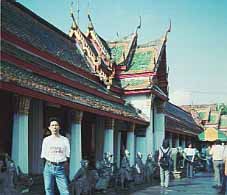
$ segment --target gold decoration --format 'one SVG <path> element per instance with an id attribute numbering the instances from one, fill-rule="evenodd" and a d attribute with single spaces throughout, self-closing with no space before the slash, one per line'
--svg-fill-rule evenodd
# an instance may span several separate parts
<path id="1" fill-rule="evenodd" d="M 27 115 L 29 114 L 30 102 L 31 98 L 30 97 L 15 95 L 14 98 L 15 102 L 14 106 L 14 110 L 16 113 L 27 114 Z"/>
<path id="2" fill-rule="evenodd" d="M 205 140 L 210 141 L 214 141 L 218 139 L 218 131 L 214 128 L 207 128 L 205 131 Z"/>
<path id="3" fill-rule="evenodd" d="M 105 129 L 114 129 L 114 119 L 111 119 L 109 118 L 105 120 Z"/>

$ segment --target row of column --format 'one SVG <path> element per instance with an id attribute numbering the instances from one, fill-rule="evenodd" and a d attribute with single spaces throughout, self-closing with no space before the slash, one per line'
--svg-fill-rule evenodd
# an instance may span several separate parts
<path id="1" fill-rule="evenodd" d="M 14 114 L 13 129 L 12 152 L 12 158 L 14 161 L 21 169 L 24 173 L 28 173 L 29 169 L 33 172 L 41 172 L 42 164 L 40 157 L 42 138 L 43 133 L 41 129 L 43 124 L 43 102 L 38 100 L 33 100 L 30 116 L 29 113 L 29 108 L 31 100 L 29 97 L 21 96 L 15 96 L 16 101 Z M 130 164 L 133 165 L 135 161 L 135 154 L 140 151 L 144 157 L 153 152 L 153 141 L 156 140 L 156 147 L 159 147 L 161 143 L 159 143 L 160 137 L 164 137 L 163 124 L 160 127 L 160 121 L 164 121 L 164 118 L 160 113 L 154 121 L 159 130 L 154 135 L 153 128 L 154 125 L 152 121 L 146 130 L 146 135 L 143 137 L 139 137 L 135 136 L 135 124 L 131 123 L 127 128 L 127 140 L 126 147 L 130 153 Z M 71 140 L 70 175 L 70 180 L 80 167 L 80 162 L 82 159 L 82 139 L 81 124 L 83 116 L 83 112 L 79 111 L 74 111 L 71 127 Z M 122 131 L 115 131 L 115 120 L 110 118 L 105 118 L 104 120 L 103 145 L 102 152 L 108 152 L 113 153 L 118 166 L 120 166 L 122 134 Z M 31 167 L 28 169 L 29 166 L 28 161 L 36 163 L 30 163 Z M 30 154 L 28 150 L 28 145 L 30 148 Z M 151 119 L 153 116 L 153 112 L 152 114 Z M 30 120 L 30 125 L 28 122 Z M 29 127 L 30 129 L 28 134 Z"/>
<path id="2" fill-rule="evenodd" d="M 188 142 L 193 143 L 193 141 L 191 137 L 187 137 L 182 135 L 182 136 L 178 134 L 169 133 L 168 136 L 169 141 L 171 149 L 173 147 L 179 147 L 179 146 L 184 148 L 188 146 L 187 145 Z"/>

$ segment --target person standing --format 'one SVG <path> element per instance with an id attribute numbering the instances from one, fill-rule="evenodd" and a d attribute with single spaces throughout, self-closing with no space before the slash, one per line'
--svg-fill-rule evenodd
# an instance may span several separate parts
<path id="1" fill-rule="evenodd" d="M 210 154 L 211 147 L 209 144 L 208 147 L 206 149 L 206 167 L 208 172 L 211 173 L 212 171 L 212 156 Z"/>
<path id="2" fill-rule="evenodd" d="M 159 154 L 158 161 L 160 168 L 160 183 L 161 187 L 165 187 L 168 188 L 169 184 L 170 165 L 170 163 L 171 149 L 170 149 L 168 140 L 164 139 L 166 140 L 163 140 L 163 144 L 162 145 L 159 149 Z"/>
<path id="3" fill-rule="evenodd" d="M 187 162 L 186 160 L 186 176 L 192 178 L 194 176 L 193 171 L 193 165 L 196 152 L 196 149 L 194 148 L 192 148 L 192 143 L 189 143 L 187 148 L 184 149 L 184 151 L 186 158 Z"/>
<path id="4" fill-rule="evenodd" d="M 224 147 L 225 146 L 221 145 L 221 141 L 219 140 L 217 140 L 215 145 L 213 145 L 210 151 L 211 156 L 212 154 L 213 164 L 214 172 L 215 186 L 212 187 L 219 188 L 220 188 L 222 183 L 223 169 L 224 163 L 223 159 Z"/>
<path id="5" fill-rule="evenodd" d="M 45 160 L 45 165 L 43 173 L 45 190 L 46 195 L 54 195 L 54 180 L 56 180 L 57 186 L 59 191 L 61 195 L 69 195 L 68 184 L 68 182 L 65 169 L 67 163 L 70 156 L 70 149 L 69 140 L 65 137 L 59 134 L 60 126 L 60 122 L 55 118 L 49 121 L 49 125 L 48 129 L 50 130 L 51 134 L 43 139 L 41 155 L 41 158 Z"/>

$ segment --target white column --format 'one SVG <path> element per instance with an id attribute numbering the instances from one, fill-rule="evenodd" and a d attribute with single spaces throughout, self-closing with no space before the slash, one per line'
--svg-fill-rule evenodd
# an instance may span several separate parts
<path id="1" fill-rule="evenodd" d="M 158 150 L 160 146 L 161 146 L 163 141 L 165 137 L 165 116 L 163 112 L 164 107 L 164 103 L 160 103 L 159 105 L 155 107 L 154 125 L 155 127 L 154 135 L 155 145 L 155 150 Z"/>
<path id="2" fill-rule="evenodd" d="M 129 162 L 130 160 L 130 166 L 133 166 L 135 163 L 135 136 L 134 134 L 135 124 L 132 124 L 130 128 L 130 130 L 131 131 L 127 132 L 127 148 L 130 153 Z"/>
<path id="3" fill-rule="evenodd" d="M 146 137 L 136 137 L 136 155 L 138 151 L 139 152 L 142 154 L 143 158 L 143 161 L 145 164 L 146 160 L 148 154 L 146 148 L 146 143 L 145 145 L 146 141 Z"/>
<path id="4" fill-rule="evenodd" d="M 114 119 L 106 119 L 105 122 L 104 138 L 104 153 L 106 152 L 110 152 L 112 155 L 114 152 Z"/>
<path id="5" fill-rule="evenodd" d="M 15 96 L 15 108 L 13 126 L 13 132 L 12 155 L 12 159 L 15 163 L 20 168 L 23 173 L 28 173 L 28 123 L 28 118 L 30 102 L 30 98 L 29 97 L 21 96 Z"/>
<path id="6" fill-rule="evenodd" d="M 150 153 L 154 154 L 154 136 L 153 132 L 154 128 L 153 130 L 154 126 L 153 121 L 154 114 L 154 110 L 153 106 L 155 105 L 151 104 L 150 117 L 150 123 L 146 130 L 146 135 L 143 145 L 146 149 L 146 151 L 145 156 L 146 156 Z M 153 104 L 153 99 L 152 98 L 152 102 Z"/>
<path id="7" fill-rule="evenodd" d="M 29 136 L 29 173 L 37 174 L 41 174 L 43 169 L 43 162 L 41 158 L 40 158 L 42 143 L 44 131 L 43 133 L 43 103 L 41 100 L 37 100 L 33 99 L 31 102 L 31 113 L 29 117 L 29 131 L 30 129 Z"/>
<path id="8" fill-rule="evenodd" d="M 70 168 L 69 175 L 71 181 L 78 170 L 79 170 L 80 166 L 80 162 L 82 159 L 82 149 L 81 132 L 81 124 L 83 113 L 84 112 L 76 111 L 75 110 L 74 114 L 71 127 L 71 144 L 70 142 L 71 148 L 70 164 Z"/>
<path id="9" fill-rule="evenodd" d="M 173 138 L 172 133 L 169 133 L 169 143 L 171 149 L 173 146 Z"/>

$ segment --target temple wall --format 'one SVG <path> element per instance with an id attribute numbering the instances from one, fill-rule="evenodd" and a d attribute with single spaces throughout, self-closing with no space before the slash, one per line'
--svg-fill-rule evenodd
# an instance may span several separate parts
<path id="1" fill-rule="evenodd" d="M 154 128 L 153 123 L 153 108 L 152 101 L 153 103 L 153 98 L 152 94 L 150 95 L 140 95 L 130 96 L 125 99 L 130 102 L 133 106 L 141 110 L 142 112 L 150 122 L 149 125 L 146 130 L 146 134 L 145 139 L 141 139 L 145 141 L 143 141 L 143 145 L 141 147 L 141 140 L 139 137 L 139 141 L 136 147 L 139 147 L 135 149 L 138 150 L 136 151 L 141 150 L 140 152 L 144 153 L 144 156 L 146 156 L 150 153 L 153 153 L 154 151 L 153 131 Z"/>
<path id="2" fill-rule="evenodd" d="M 154 109 L 154 150 L 158 150 L 159 148 L 162 144 L 163 140 L 165 137 L 165 115 L 161 110 L 160 112 L 157 104 L 155 104 Z"/>
<path id="3" fill-rule="evenodd" d="M 134 107 L 142 111 L 143 115 L 144 113 L 148 119 L 151 120 L 150 116 L 151 108 L 151 101 L 152 95 L 133 95 L 135 96 L 130 96 L 126 97 L 126 100 L 131 103 Z"/>

